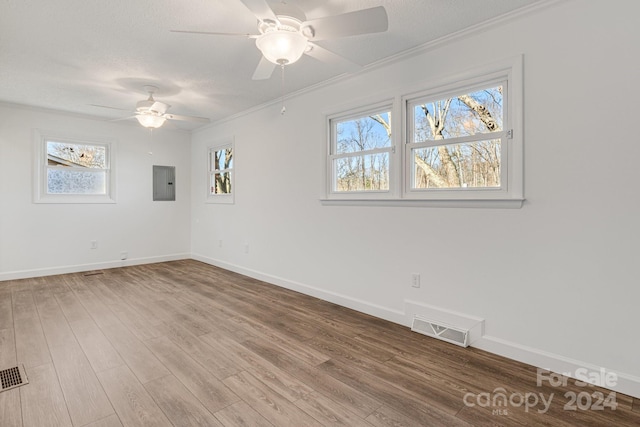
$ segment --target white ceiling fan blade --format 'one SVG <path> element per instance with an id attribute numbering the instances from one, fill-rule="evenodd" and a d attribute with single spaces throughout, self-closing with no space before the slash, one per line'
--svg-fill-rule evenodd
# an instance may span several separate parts
<path id="1" fill-rule="evenodd" d="M 176 120 L 194 122 L 205 123 L 209 123 L 210 119 L 202 117 L 190 116 L 171 114 L 164 114 L 163 117 L 164 117 L 171 120 Z"/>
<path id="2" fill-rule="evenodd" d="M 127 120 L 134 118 L 136 118 L 135 114 L 134 116 L 131 116 L 119 118 L 109 120 L 107 120 L 111 122 Z"/>
<path id="3" fill-rule="evenodd" d="M 87 105 L 98 107 L 111 109 L 115 110 L 124 111 L 132 113 L 134 112 L 129 109 L 125 109 L 114 107 L 102 105 L 94 104 L 89 104 Z"/>
<path id="4" fill-rule="evenodd" d="M 304 22 L 301 26 L 303 34 L 310 34 L 309 40 L 321 40 L 387 31 L 388 27 L 388 19 L 386 11 L 382 5 L 377 7 L 370 8 L 338 15 L 315 19 Z M 307 28 L 312 30 L 310 33 Z"/>
<path id="5" fill-rule="evenodd" d="M 253 80 L 262 80 L 269 79 L 273 73 L 274 69 L 276 68 L 276 64 L 272 63 L 263 56 L 262 57 L 252 77 Z"/>
<path id="6" fill-rule="evenodd" d="M 363 67 L 331 51 L 321 47 L 318 45 L 310 42 L 308 43 L 311 48 L 309 51 L 305 52 L 305 54 L 321 61 L 337 65 L 341 67 L 345 72 L 353 72 L 357 71 Z"/>
<path id="7" fill-rule="evenodd" d="M 240 0 L 261 22 L 269 21 L 280 24 L 278 18 L 270 7 L 266 0 Z"/>
<path id="8" fill-rule="evenodd" d="M 201 31 L 182 30 L 170 30 L 170 32 L 180 33 L 195 34 L 213 35 L 230 36 L 239 36 L 249 38 L 256 38 L 260 35 L 255 34 L 243 33 L 216 32 Z"/>

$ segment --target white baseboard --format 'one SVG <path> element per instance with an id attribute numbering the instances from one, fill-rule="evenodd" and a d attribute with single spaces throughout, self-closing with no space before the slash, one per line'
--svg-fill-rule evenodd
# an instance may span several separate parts
<path id="1" fill-rule="evenodd" d="M 615 374 L 615 384 L 603 385 L 608 389 L 640 399 L 640 378 L 633 375 L 598 366 L 582 361 L 569 358 L 522 345 L 495 337 L 484 335 L 481 339 L 472 344 L 472 346 L 489 352 L 559 374 L 576 379 L 585 379 L 591 374 L 599 373 L 603 371 Z M 536 383 L 531 385 L 536 388 Z"/>
<path id="2" fill-rule="evenodd" d="M 191 254 L 186 253 L 182 254 L 176 254 L 152 257 L 135 258 L 124 260 L 111 261 L 96 263 L 72 265 L 67 266 L 25 270 L 0 273 L 0 282 L 4 281 L 47 276 L 80 272 L 129 266 L 155 263 L 187 259 L 191 258 Z"/>
<path id="3" fill-rule="evenodd" d="M 404 312 L 373 304 L 365 301 L 300 283 L 239 266 L 200 255 L 196 254 L 192 254 L 192 258 L 199 261 L 225 269 L 292 290 L 330 302 L 389 321 L 400 324 L 405 324 L 405 316 Z"/>

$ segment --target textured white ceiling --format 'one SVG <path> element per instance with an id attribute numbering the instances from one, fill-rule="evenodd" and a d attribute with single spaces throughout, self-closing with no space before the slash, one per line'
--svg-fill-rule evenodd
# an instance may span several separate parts
<path id="1" fill-rule="evenodd" d="M 0 5 L 0 101 L 86 114 L 111 119 L 124 116 L 125 112 L 90 106 L 97 104 L 133 110 L 136 102 L 145 98 L 144 85 L 151 84 L 160 87 L 156 99 L 172 104 L 171 113 L 207 117 L 215 121 L 281 96 L 281 86 L 279 69 L 268 80 L 253 81 L 251 77 L 261 56 L 253 40 L 244 38 L 171 33 L 169 29 L 250 33 L 256 33 L 256 19 L 240 0 L 56 0 L 1 0 Z M 303 10 L 310 19 L 382 5 L 386 8 L 389 18 L 388 32 L 320 42 L 317 43 L 361 65 L 367 65 L 541 0 L 288 0 Z M 304 56 L 301 60 L 285 69 L 285 90 L 290 93 L 345 73 L 341 68 Z M 179 128 L 193 129 L 201 124 L 177 122 Z"/>

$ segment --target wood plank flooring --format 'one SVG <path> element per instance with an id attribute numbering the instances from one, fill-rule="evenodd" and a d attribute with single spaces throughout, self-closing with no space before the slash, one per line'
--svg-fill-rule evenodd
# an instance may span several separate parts
<path id="1" fill-rule="evenodd" d="M 187 260 L 82 273 L 0 282 L 0 370 L 24 363 L 30 384 L 0 393 L 0 426 L 148 426 L 275 427 L 347 426 L 351 427 L 450 426 L 640 426 L 640 401 L 616 393 L 617 408 L 564 410 L 570 395 L 594 396 L 609 391 L 591 387 L 579 387 L 570 379 L 566 387 L 536 386 L 536 368 L 475 349 L 465 349 L 411 332 L 408 328 L 192 260 Z M 500 392 L 512 400 L 503 407 L 493 399 Z M 552 399 L 547 411 L 542 400 L 533 406 L 533 398 Z M 532 406 L 520 404 L 527 398 Z"/>

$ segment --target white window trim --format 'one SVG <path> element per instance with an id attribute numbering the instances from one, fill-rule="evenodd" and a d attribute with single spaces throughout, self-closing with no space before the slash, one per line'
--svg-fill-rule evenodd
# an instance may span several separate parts
<path id="1" fill-rule="evenodd" d="M 216 204 L 234 204 L 235 202 L 236 183 L 235 178 L 236 151 L 234 138 L 229 138 L 215 143 L 207 147 L 206 166 L 207 173 L 206 178 L 207 179 L 205 203 Z M 231 147 L 233 151 L 233 160 L 234 166 L 230 169 L 225 169 L 220 171 L 230 170 L 231 176 L 232 190 L 230 194 L 211 194 L 210 190 L 211 180 L 211 173 L 212 173 L 210 161 L 211 157 L 213 151 L 218 151 L 227 148 Z"/>
<path id="2" fill-rule="evenodd" d="M 400 169 L 392 176 L 390 171 L 390 186 L 400 186 L 400 191 L 387 197 L 379 197 L 371 192 L 362 193 L 350 193 L 337 195 L 330 192 L 332 176 L 330 161 L 327 155 L 327 196 L 319 201 L 324 205 L 448 207 L 491 208 L 521 208 L 524 202 L 524 177 L 523 86 L 523 55 L 518 55 L 445 78 L 429 82 L 429 86 L 419 91 L 404 90 L 399 102 L 395 102 L 392 109 L 393 147 L 401 146 L 401 161 Z M 506 120 L 503 124 L 504 132 L 511 131 L 511 136 L 507 141 L 506 154 L 507 158 L 502 161 L 501 175 L 504 174 L 505 188 L 496 189 L 412 190 L 410 185 L 411 171 L 409 158 L 411 149 L 416 146 L 406 143 L 409 130 L 406 107 L 409 101 L 442 93 L 458 92 L 466 87 L 476 87 L 484 83 L 500 80 L 507 81 L 509 93 L 503 108 Z M 333 131 L 327 118 L 328 135 Z M 395 123 L 394 117 L 401 117 L 400 123 Z M 328 148 L 331 149 L 331 135 Z M 369 107 L 360 110 L 368 111 Z"/>
<path id="3" fill-rule="evenodd" d="M 33 129 L 34 155 L 33 182 L 33 203 L 83 204 L 103 204 L 116 203 L 116 144 L 114 140 L 100 137 L 84 135 L 77 135 L 60 131 Z M 47 194 L 47 154 L 46 143 L 50 140 L 80 144 L 107 145 L 107 159 L 106 180 L 107 190 L 105 195 L 75 194 Z"/>

